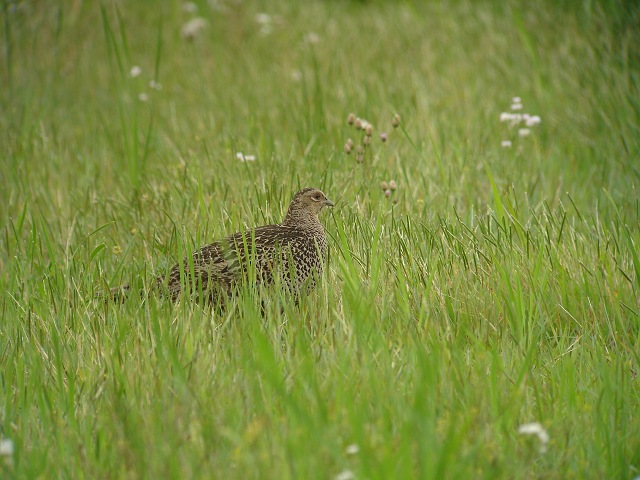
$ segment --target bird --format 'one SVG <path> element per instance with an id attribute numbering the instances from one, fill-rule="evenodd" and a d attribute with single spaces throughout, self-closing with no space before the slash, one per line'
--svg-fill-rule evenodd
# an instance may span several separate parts
<path id="1" fill-rule="evenodd" d="M 250 230 L 237 232 L 200 248 L 171 268 L 167 274 L 156 277 L 155 286 L 175 303 L 186 294 L 208 303 L 222 303 L 246 282 L 254 281 L 257 286 L 266 286 L 277 283 L 297 301 L 301 294 L 314 289 L 326 263 L 328 245 L 324 228 L 318 217 L 324 207 L 333 207 L 334 203 L 318 188 L 305 188 L 294 194 L 284 219 L 281 223 L 261 226 Z M 110 289 L 111 300 L 124 300 L 131 290 L 129 284 Z"/>

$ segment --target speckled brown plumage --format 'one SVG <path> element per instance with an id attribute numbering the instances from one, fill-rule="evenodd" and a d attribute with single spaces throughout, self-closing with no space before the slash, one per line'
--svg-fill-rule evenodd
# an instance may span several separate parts
<path id="1" fill-rule="evenodd" d="M 296 298 L 303 290 L 313 288 L 326 260 L 327 250 L 326 236 L 318 215 L 324 206 L 334 206 L 321 190 L 313 188 L 305 188 L 294 195 L 283 223 L 263 226 L 244 232 L 239 232 L 201 248 L 172 268 L 168 274 L 157 278 L 157 286 L 174 301 L 180 297 L 185 287 L 192 294 L 202 295 L 204 300 L 215 302 L 232 293 L 243 281 L 254 280 L 259 285 L 269 285 L 276 281 Z M 128 292 L 128 286 L 112 289 L 111 296 L 117 298 Z"/>

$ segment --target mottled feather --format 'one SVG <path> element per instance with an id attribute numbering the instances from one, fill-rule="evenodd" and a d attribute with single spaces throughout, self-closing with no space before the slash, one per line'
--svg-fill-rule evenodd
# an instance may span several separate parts
<path id="1" fill-rule="evenodd" d="M 322 272 L 327 253 L 327 242 L 324 229 L 317 216 L 324 206 L 334 206 L 319 189 L 307 188 L 295 193 L 283 223 L 263 226 L 244 232 L 238 232 L 201 248 L 172 268 L 168 274 L 156 278 L 157 286 L 168 294 L 172 301 L 176 301 L 181 295 L 185 286 L 192 295 L 202 292 L 205 300 L 215 302 L 232 293 L 243 282 L 255 279 L 256 285 L 269 285 L 277 280 L 296 299 L 302 291 L 314 288 L 318 277 Z M 111 290 L 111 296 L 115 298 L 126 295 L 130 287 L 124 286 Z"/>

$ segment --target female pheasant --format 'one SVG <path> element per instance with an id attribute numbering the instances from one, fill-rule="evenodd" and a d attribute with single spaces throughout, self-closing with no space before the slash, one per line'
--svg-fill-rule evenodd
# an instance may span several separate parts
<path id="1" fill-rule="evenodd" d="M 218 302 L 238 288 L 245 281 L 255 281 L 257 285 L 268 285 L 277 282 L 297 299 L 303 290 L 314 288 L 318 277 L 322 272 L 327 257 L 327 242 L 325 232 L 318 216 L 324 206 L 334 207 L 334 203 L 320 190 L 313 188 L 305 188 L 294 195 L 283 222 L 279 224 L 261 226 L 249 231 L 235 233 L 201 248 L 172 268 L 167 275 L 160 276 L 155 280 L 160 290 L 166 292 L 172 301 L 176 301 L 185 290 L 209 302 Z M 129 284 L 111 289 L 110 296 L 114 299 L 120 299 L 126 296 L 130 289 Z"/>

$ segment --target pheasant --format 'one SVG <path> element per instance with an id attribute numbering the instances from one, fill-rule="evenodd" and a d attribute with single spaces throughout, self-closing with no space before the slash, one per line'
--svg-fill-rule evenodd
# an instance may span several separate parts
<path id="1" fill-rule="evenodd" d="M 244 282 L 254 280 L 256 284 L 265 286 L 277 282 L 297 300 L 301 292 L 313 289 L 326 261 L 327 251 L 327 241 L 324 229 L 317 216 L 325 206 L 333 207 L 334 203 L 321 191 L 315 188 L 305 188 L 294 195 L 283 222 L 279 224 L 261 226 L 251 230 L 232 234 L 223 239 L 202 247 L 173 267 L 168 274 L 156 277 L 156 286 L 174 301 L 178 300 L 186 288 L 190 295 L 201 294 L 204 301 L 213 303 L 222 301 L 226 296 L 230 295 Z M 128 284 L 110 290 L 110 297 L 115 300 L 125 298 L 131 288 Z"/>

